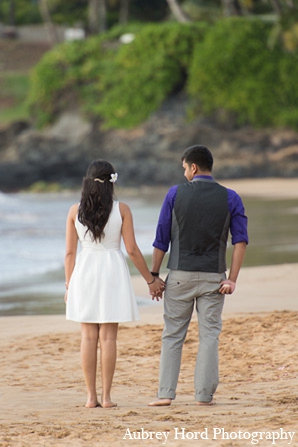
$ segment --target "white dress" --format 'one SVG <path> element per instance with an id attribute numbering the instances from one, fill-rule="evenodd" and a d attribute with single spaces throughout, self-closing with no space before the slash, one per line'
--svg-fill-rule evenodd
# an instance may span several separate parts
<path id="1" fill-rule="evenodd" d="M 135 321 L 139 319 L 139 315 L 136 301 L 126 260 L 124 255 L 120 248 L 122 220 L 119 208 L 119 202 L 115 201 L 108 221 L 104 229 L 104 236 L 100 242 L 94 242 L 86 231 L 86 227 L 82 225 L 76 216 L 75 225 L 81 245 L 81 250 L 77 256 L 74 270 L 69 283 L 66 311 L 66 318 L 77 322 L 96 323 L 121 322 Z"/>

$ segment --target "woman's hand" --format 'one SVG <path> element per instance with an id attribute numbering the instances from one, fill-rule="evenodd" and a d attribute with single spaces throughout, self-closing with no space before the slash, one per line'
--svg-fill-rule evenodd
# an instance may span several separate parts
<path id="1" fill-rule="evenodd" d="M 153 283 L 149 284 L 148 284 L 150 291 L 150 295 L 152 296 L 152 300 L 156 299 L 158 302 L 161 298 L 162 300 L 162 295 L 165 289 L 165 283 L 162 279 L 158 277 L 154 277 L 154 279 Z"/>

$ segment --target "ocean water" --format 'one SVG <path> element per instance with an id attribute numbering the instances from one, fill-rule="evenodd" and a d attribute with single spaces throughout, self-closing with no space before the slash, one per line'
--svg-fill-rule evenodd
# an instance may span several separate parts
<path id="1" fill-rule="evenodd" d="M 0 315 L 54 313 L 64 313 L 64 280 L 63 267 L 65 248 L 65 225 L 68 211 L 71 205 L 79 201 L 80 192 L 63 193 L 50 193 L 38 194 L 28 193 L 6 194 L 0 193 Z M 160 202 L 155 200 L 150 204 L 138 196 L 127 198 L 119 198 L 129 204 L 133 213 L 136 236 L 138 244 L 145 255 L 151 253 L 155 232 L 155 227 L 159 212 L 161 199 Z M 149 302 L 142 297 L 137 297 L 139 306 Z"/>
<path id="2" fill-rule="evenodd" d="M 63 267 L 65 248 L 65 226 L 67 214 L 71 205 L 79 201 L 80 192 L 71 192 L 38 194 L 28 193 L 4 194 L 0 193 L 0 315 L 53 314 L 64 313 L 64 276 Z M 243 266 L 252 266 L 298 262 L 298 200 L 269 200 L 244 197 L 244 203 L 248 219 L 249 236 L 250 240 Z M 151 255 L 157 220 L 165 191 L 153 189 L 149 191 L 135 190 L 129 193 L 118 193 L 118 199 L 127 203 L 132 211 L 137 242 L 144 255 Z M 151 300 L 145 297 L 137 297 L 139 306 L 151 304 Z M 232 249 L 229 245 L 227 256 L 229 264 Z"/>

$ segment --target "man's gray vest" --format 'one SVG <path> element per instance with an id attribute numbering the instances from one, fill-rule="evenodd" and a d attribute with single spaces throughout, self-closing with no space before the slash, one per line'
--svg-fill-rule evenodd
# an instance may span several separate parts
<path id="1" fill-rule="evenodd" d="M 228 205 L 228 190 L 211 179 L 199 178 L 178 186 L 172 217 L 171 245 L 168 268 L 173 270 L 196 271 L 219 273 L 226 271 L 226 249 L 229 231 L 230 219 L 230 213 Z"/>

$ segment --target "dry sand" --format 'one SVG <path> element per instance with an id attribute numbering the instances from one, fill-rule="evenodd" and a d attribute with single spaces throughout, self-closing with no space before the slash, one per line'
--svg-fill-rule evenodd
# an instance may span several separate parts
<path id="1" fill-rule="evenodd" d="M 199 407 L 194 404 L 193 372 L 197 348 L 197 327 L 195 319 L 191 323 L 184 348 L 182 365 L 176 399 L 171 407 L 153 408 L 147 405 L 155 396 L 158 383 L 159 356 L 162 327 L 162 304 L 141 308 L 141 321 L 120 326 L 118 341 L 118 359 L 112 397 L 119 405 L 112 409 L 88 409 L 84 408 L 85 388 L 80 365 L 80 337 L 78 324 L 65 321 L 64 316 L 5 317 L 1 320 L 0 447 L 71 446 L 152 446 L 163 445 L 179 447 L 193 445 L 222 447 L 287 445 L 298 446 L 298 356 L 297 345 L 298 321 L 297 280 L 298 264 L 284 265 L 242 269 L 236 291 L 233 295 L 226 298 L 223 329 L 220 339 L 220 383 L 216 396 L 216 405 L 211 407 Z M 280 194 L 298 197 L 298 179 L 281 181 L 257 180 L 259 187 L 255 189 L 255 181 L 231 182 L 226 184 L 242 193 L 263 192 Z M 135 276 L 133 280 L 136 294 L 146 296 L 147 286 L 141 278 Z M 265 432 L 262 437 L 283 435 L 283 439 L 263 439 L 252 445 L 252 437 L 255 431 Z M 225 429 L 225 440 L 220 435 L 213 440 L 214 430 Z M 184 430 L 185 439 L 175 433 Z M 295 432 L 292 442 L 287 432 Z M 149 432 L 155 432 L 150 439 L 145 439 Z M 203 432 L 203 439 L 195 432 Z M 156 432 L 167 433 L 156 436 Z"/>

